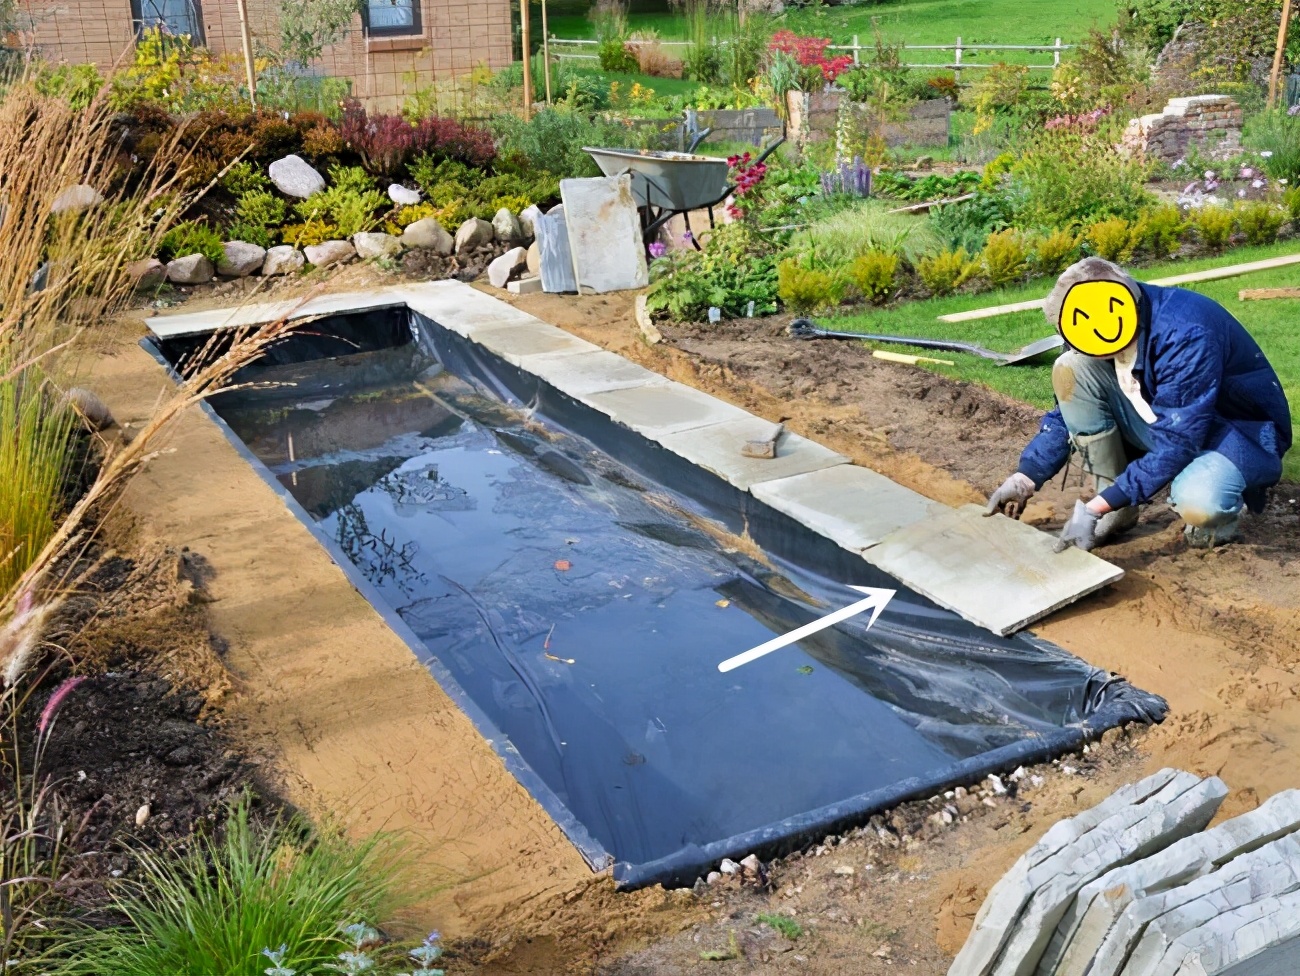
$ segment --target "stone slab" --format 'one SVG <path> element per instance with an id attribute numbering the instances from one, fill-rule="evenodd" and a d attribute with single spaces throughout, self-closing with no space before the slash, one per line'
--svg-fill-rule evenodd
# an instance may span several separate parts
<path id="1" fill-rule="evenodd" d="M 1126 917 L 1131 920 L 1120 927 L 1112 944 L 1123 943 L 1127 948 L 1133 916 L 1126 915 L 1126 909 L 1134 902 L 1180 886 L 1209 873 L 1239 855 L 1300 829 L 1300 790 L 1286 790 L 1271 797 L 1258 808 L 1177 843 L 1159 853 L 1134 864 L 1117 868 L 1083 887 L 1059 925 L 1037 971 L 1044 976 L 1084 976 L 1091 970 L 1099 976 L 1093 962 L 1112 930 Z"/>
<path id="2" fill-rule="evenodd" d="M 603 392 L 579 398 L 621 424 L 655 441 L 660 441 L 667 435 L 724 422 L 745 420 L 751 416 L 747 412 L 701 392 L 677 383 L 637 387 Z"/>
<path id="3" fill-rule="evenodd" d="M 578 291 L 583 294 L 598 294 L 646 287 L 649 283 L 646 256 L 636 202 L 632 190 L 632 176 L 626 173 L 618 176 L 561 180 L 560 187 Z"/>
<path id="4" fill-rule="evenodd" d="M 270 303 L 250 304 L 233 308 L 149 317 L 145 324 L 154 335 L 160 338 L 166 338 L 210 332 L 219 329 L 258 325 L 276 321 L 289 315 L 294 318 L 327 315 L 350 310 L 365 310 L 406 304 L 404 289 L 392 288 L 359 293 L 340 293 L 323 296 L 306 301 L 292 300 Z"/>
<path id="5" fill-rule="evenodd" d="M 1029 872 L 1026 885 L 1034 891 L 1017 921 L 992 972 L 994 976 L 1029 976 L 1034 972 L 1065 910 L 1083 886 L 1117 866 L 1146 857 L 1206 827 L 1229 792 L 1227 786 L 1218 777 L 1210 777 L 1175 795 L 1172 786 L 1149 800 L 1115 816 L 1053 858 Z"/>
<path id="6" fill-rule="evenodd" d="M 761 483 L 847 464 L 849 459 L 811 440 L 785 431 L 776 442 L 776 456 L 768 460 L 743 456 L 741 449 L 747 441 L 770 438 L 775 424 L 751 416 L 664 436 L 659 440 L 663 446 L 742 490 Z"/>
<path id="7" fill-rule="evenodd" d="M 1122 579 L 1123 570 L 1073 547 L 1061 553 L 1054 553 L 1055 538 L 1026 524 L 1000 515 L 985 518 L 982 506 L 967 505 L 912 524 L 891 533 L 863 554 L 868 562 L 891 575 L 916 592 L 959 614 L 965 619 L 1000 635 L 1008 635 L 1091 592 Z"/>
<path id="8" fill-rule="evenodd" d="M 576 293 L 578 289 L 566 220 L 562 209 L 558 208 L 535 220 L 535 236 L 540 255 L 539 273 L 544 291 L 548 293 Z"/>
<path id="9" fill-rule="evenodd" d="M 1180 886 L 1138 897 L 1126 906 L 1091 957 L 1091 966 L 1087 971 L 1094 976 L 1119 976 L 1144 936 L 1150 923 L 1186 905 L 1280 863 L 1300 861 L 1300 838 L 1290 834 L 1230 860 L 1216 871 L 1199 876 Z"/>
<path id="10" fill-rule="evenodd" d="M 577 399 L 606 391 L 657 385 L 667 385 L 672 382 L 660 374 L 647 369 L 616 354 L 602 350 L 594 352 L 531 355 L 526 361 L 527 369 L 561 391 Z"/>
<path id="11" fill-rule="evenodd" d="M 1033 891 L 1026 886 L 1030 872 L 1057 855 L 1065 848 L 1121 812 L 1160 794 L 1173 784 L 1181 793 L 1199 781 L 1193 774 L 1165 768 L 1138 782 L 1125 785 L 1098 804 L 1073 817 L 1058 821 L 993 885 L 977 914 L 971 932 L 949 970 L 949 976 L 986 976 L 1010 934 L 1011 928 Z"/>
<path id="12" fill-rule="evenodd" d="M 853 551 L 861 551 L 875 545 L 890 532 L 949 510 L 947 506 L 914 492 L 867 468 L 845 464 L 790 477 L 756 483 L 751 490 L 756 498 L 818 533 Z"/>
<path id="13" fill-rule="evenodd" d="M 536 275 L 532 275 L 523 278 L 508 282 L 507 285 L 507 290 L 510 294 L 519 295 L 523 295 L 541 292 L 543 289 L 540 277 Z"/>
<path id="14" fill-rule="evenodd" d="M 1201 974 L 1219 974 L 1232 965 L 1275 944 L 1290 941 L 1300 932 L 1296 925 L 1300 915 L 1300 882 L 1295 864 L 1287 864 L 1252 876 L 1153 922 L 1124 971 L 1127 976 L 1175 976 L 1190 963 L 1199 963 Z M 1152 939 L 1151 945 L 1158 950 L 1171 933 L 1176 933 L 1157 960 L 1144 951 L 1158 926 L 1162 939 Z"/>

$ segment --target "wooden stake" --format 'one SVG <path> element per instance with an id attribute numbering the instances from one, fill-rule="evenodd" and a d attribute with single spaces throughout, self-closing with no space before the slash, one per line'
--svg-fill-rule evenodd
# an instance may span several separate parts
<path id="1" fill-rule="evenodd" d="M 523 67 L 523 88 L 524 110 L 523 117 L 527 122 L 531 117 L 533 97 L 530 56 L 530 35 L 529 0 L 520 0 Z"/>
<path id="2" fill-rule="evenodd" d="M 545 96 L 547 105 L 552 104 L 551 64 L 549 57 L 549 33 L 547 15 L 547 0 L 541 0 L 541 7 L 543 38 L 543 51 Z"/>
<path id="3" fill-rule="evenodd" d="M 1239 301 L 1256 300 L 1289 299 L 1300 299 L 1300 287 L 1278 287 L 1273 288 L 1239 289 Z"/>
<path id="4" fill-rule="evenodd" d="M 1270 110 L 1275 108 L 1279 82 L 1280 70 L 1287 39 L 1289 21 L 1291 13 L 1291 0 L 1283 0 L 1281 16 L 1275 51 L 1270 77 L 1267 106 Z"/>
<path id="5" fill-rule="evenodd" d="M 247 0 L 237 0 L 237 5 L 241 29 L 243 53 L 246 70 L 246 77 L 249 90 L 250 103 L 255 109 L 256 105 L 256 73 L 247 5 Z"/>

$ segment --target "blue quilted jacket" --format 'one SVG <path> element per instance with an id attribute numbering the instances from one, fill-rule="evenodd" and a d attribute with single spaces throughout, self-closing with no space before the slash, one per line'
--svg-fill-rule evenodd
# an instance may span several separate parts
<path id="1" fill-rule="evenodd" d="M 1291 412 L 1277 375 L 1250 334 L 1227 310 L 1209 298 L 1188 290 L 1143 284 L 1138 354 L 1134 374 L 1157 419 L 1150 429 L 1155 449 L 1132 461 L 1116 482 L 1102 493 L 1112 507 L 1145 502 L 1173 480 L 1197 455 L 1210 449 L 1224 455 L 1240 469 L 1248 486 L 1244 501 L 1256 512 L 1263 506 L 1265 489 L 1281 479 L 1282 459 L 1292 444 Z M 1038 433 L 1022 454 L 1019 469 L 1040 487 L 1064 466 L 1070 453 L 1068 433 L 1058 408 L 1045 415 Z"/>

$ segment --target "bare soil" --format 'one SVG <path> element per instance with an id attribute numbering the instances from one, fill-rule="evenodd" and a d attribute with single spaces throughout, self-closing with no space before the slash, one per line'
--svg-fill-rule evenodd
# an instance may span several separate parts
<path id="1" fill-rule="evenodd" d="M 429 880 L 432 894 L 411 919 L 412 930 L 437 926 L 452 935 L 448 971 L 456 974 L 673 973 L 712 967 L 725 972 L 883 973 L 900 966 L 924 975 L 944 973 L 990 883 L 1054 821 L 1094 803 L 1122 783 L 1166 764 L 1222 776 L 1233 790 L 1222 815 L 1242 812 L 1296 781 L 1293 758 L 1300 743 L 1300 493 L 1293 484 L 1275 492 L 1268 512 L 1246 520 L 1247 543 L 1207 553 L 1187 550 L 1168 506 L 1151 505 L 1134 536 L 1103 554 L 1128 570 L 1125 580 L 1038 625 L 1040 635 L 1169 699 L 1172 715 L 1162 727 L 1111 733 L 1088 753 L 1032 770 L 1006 796 L 974 783 L 970 795 L 905 806 L 860 831 L 766 867 L 762 876 L 730 879 L 689 892 L 616 893 L 607 878 L 592 877 L 549 819 L 514 781 L 461 713 L 292 516 L 205 418 L 188 416 L 125 501 L 139 523 L 135 553 L 185 546 L 204 559 L 203 612 L 223 657 L 207 678 L 206 708 L 295 804 L 346 817 L 358 833 L 394 825 L 412 837 L 412 858 Z M 810 436 L 928 496 L 952 504 L 979 501 L 1006 476 L 1037 423 L 1037 411 L 982 388 L 874 359 L 853 344 L 797 342 L 785 338 L 781 321 L 665 329 L 666 343 L 649 346 L 634 325 L 631 296 L 583 297 L 535 295 L 510 301 L 593 342 Z M 157 366 L 133 346 L 141 327 L 131 324 L 97 370 L 96 387 L 125 422 L 138 425 L 168 384 Z M 1082 486 L 1071 484 L 1041 492 L 1026 517 L 1050 529 Z M 329 278 L 329 290 L 358 290 L 394 279 L 386 272 L 352 266 Z M 791 915 L 803 931 L 792 940 L 757 921 L 761 913 Z M 184 309 L 230 304 L 236 295 L 198 293 Z M 321 280 L 271 286 L 279 298 L 323 286 Z M 943 824 L 940 811 L 951 802 L 959 815 Z"/>

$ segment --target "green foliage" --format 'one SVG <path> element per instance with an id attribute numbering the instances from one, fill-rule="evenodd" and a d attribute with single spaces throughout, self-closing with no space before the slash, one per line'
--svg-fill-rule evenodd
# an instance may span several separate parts
<path id="1" fill-rule="evenodd" d="M 917 255 L 938 249 L 940 243 L 926 222 L 907 215 L 889 213 L 889 207 L 877 200 L 859 200 L 848 207 L 812 221 L 809 227 L 796 233 L 789 243 L 788 250 L 792 256 L 817 257 L 829 264 L 838 266 L 847 264 L 860 254 L 873 249 L 899 253 L 915 263 Z M 780 184 L 773 187 L 779 195 Z M 794 183 L 796 193 L 800 184 Z"/>
<path id="2" fill-rule="evenodd" d="M 601 70 L 606 72 L 632 74 L 639 70 L 639 63 L 635 55 L 626 48 L 622 39 L 611 38 L 600 42 L 597 51 Z"/>
<path id="3" fill-rule="evenodd" d="M 329 181 L 333 188 L 346 193 L 364 194 L 377 189 L 377 181 L 363 168 L 359 166 L 351 166 L 331 165 L 328 170 Z"/>
<path id="4" fill-rule="evenodd" d="M 803 927 L 792 917 L 787 915 L 772 913 L 761 913 L 755 918 L 758 923 L 767 925 L 790 941 L 796 941 L 803 933 Z"/>
<path id="5" fill-rule="evenodd" d="M 995 231 L 1004 228 L 1008 224 L 1006 208 L 998 195 L 978 192 L 973 200 L 931 208 L 928 215 L 928 224 L 935 238 L 950 250 L 961 248 L 972 254 L 982 249 L 988 236 Z"/>
<path id="6" fill-rule="evenodd" d="M 1156 259 L 1165 259 L 1176 249 L 1187 226 L 1178 208 L 1170 203 L 1142 209 L 1132 232 L 1135 245 Z"/>
<path id="7" fill-rule="evenodd" d="M 264 948 L 285 946 L 282 962 L 301 972 L 322 972 L 336 962 L 339 953 L 351 948 L 339 922 L 385 922 L 398 903 L 393 839 L 380 835 L 354 846 L 340 832 L 314 831 L 304 819 L 292 818 L 262 826 L 254 823 L 246 800 L 232 808 L 222 830 L 198 835 L 182 852 L 138 852 L 139 876 L 115 890 L 114 908 L 127 922 L 88 933 L 71 944 L 74 957 L 62 969 L 66 976 L 111 973 L 156 976 L 217 973 L 254 975 L 265 970 Z"/>
<path id="8" fill-rule="evenodd" d="M 223 241 L 221 235 L 207 224 L 199 221 L 187 221 L 178 224 L 166 233 L 159 244 L 158 258 L 164 262 L 194 254 L 202 254 L 215 264 L 224 258 Z"/>
<path id="9" fill-rule="evenodd" d="M 1282 226 L 1288 216 L 1286 211 L 1266 201 L 1254 201 L 1247 203 L 1239 204 L 1236 211 L 1236 221 L 1248 245 L 1260 245 L 1269 244 L 1275 241 Z"/>
<path id="10" fill-rule="evenodd" d="M 34 85 L 37 91 L 44 96 L 65 99 L 71 108 L 78 111 L 86 109 L 103 88 L 105 81 L 94 64 L 73 65 L 65 64 L 54 66 L 42 63 L 34 78 Z"/>
<path id="11" fill-rule="evenodd" d="M 1180 24 L 1195 24 L 1197 74 L 1211 80 L 1246 80 L 1253 62 L 1263 59 L 1271 59 L 1278 29 L 1280 3 L 1276 0 L 1127 0 L 1125 5 L 1142 39 L 1154 50 L 1166 43 Z"/>
<path id="12" fill-rule="evenodd" d="M 1215 205 L 1204 205 L 1193 211 L 1191 222 L 1204 246 L 1213 251 L 1220 251 L 1229 243 L 1236 217 L 1230 207 Z"/>
<path id="13" fill-rule="evenodd" d="M 231 241 L 242 241 L 260 246 L 264 248 L 270 248 L 274 243 L 270 230 L 264 225 L 238 221 L 229 225 L 226 232 Z"/>
<path id="14" fill-rule="evenodd" d="M 1040 227 L 1059 227 L 1079 223 L 1089 223 L 1112 216 L 1131 219 L 1153 199 L 1145 187 L 1145 174 L 1142 164 L 1117 151 L 1105 133 L 1084 133 L 1064 129 L 1043 131 L 1012 169 L 1011 185 L 1004 191 L 1019 226 Z"/>
<path id="15" fill-rule="evenodd" d="M 960 171 L 950 174 L 933 173 L 922 177 L 909 177 L 892 170 L 882 169 L 872 179 L 872 191 L 877 195 L 908 201 L 930 201 L 963 195 L 981 185 L 981 174 L 971 171 Z"/>
<path id="16" fill-rule="evenodd" d="M 922 258 L 917 264 L 917 272 L 926 288 L 934 295 L 947 295 L 954 291 L 977 273 L 979 269 L 979 262 L 971 261 L 964 247 Z"/>
<path id="17" fill-rule="evenodd" d="M 342 38 L 360 7 L 359 0 L 281 0 L 279 7 L 279 21 L 281 29 L 281 53 L 286 60 L 306 65 L 319 59 L 324 48 L 337 42 Z"/>
<path id="18" fill-rule="evenodd" d="M 1001 287 L 1022 279 L 1027 271 L 1029 254 L 1021 234 L 1013 228 L 1008 228 L 988 236 L 980 256 L 983 274 L 994 287 Z"/>
<path id="19" fill-rule="evenodd" d="M 287 215 L 287 207 L 284 200 L 265 190 L 254 190 L 241 195 L 237 205 L 236 212 L 240 223 L 263 228 L 275 228 L 284 223 Z"/>
<path id="20" fill-rule="evenodd" d="M 628 138 L 627 128 L 620 123 L 597 118 L 590 118 L 581 113 L 547 109 L 536 113 L 528 123 L 516 116 L 502 116 L 492 120 L 492 129 L 497 138 L 498 154 L 498 170 L 523 174 L 536 170 L 562 174 L 568 177 L 599 176 L 601 171 L 588 154 L 583 151 L 584 146 L 623 146 Z"/>
<path id="21" fill-rule="evenodd" d="M 303 223 L 287 225 L 281 229 L 280 236 L 283 243 L 299 248 L 315 245 L 331 240 L 341 239 L 341 235 L 338 227 L 323 220 L 310 220 Z"/>
<path id="22" fill-rule="evenodd" d="M 748 224 L 734 223 L 717 228 L 710 237 L 704 250 L 685 249 L 670 252 L 652 263 L 652 286 L 647 293 L 647 307 L 652 313 L 663 314 L 680 321 L 699 321 L 705 318 L 709 307 L 719 307 L 729 318 L 749 315 L 749 304 L 753 301 L 755 314 L 768 314 L 776 311 L 778 281 L 774 258 L 769 245 Z"/>
<path id="23" fill-rule="evenodd" d="M 270 180 L 255 164 L 243 160 L 232 163 L 221 178 L 220 185 L 234 197 L 239 198 L 250 192 L 270 190 L 271 184 Z"/>
<path id="24" fill-rule="evenodd" d="M 978 116 L 984 116 L 1015 107 L 1022 100 L 1028 81 L 1029 69 L 1022 65 L 1014 65 L 1000 62 L 979 73 L 979 80 L 970 88 L 970 101 Z"/>
<path id="25" fill-rule="evenodd" d="M 1033 243 L 1033 266 L 1038 273 L 1048 275 L 1057 275 L 1077 259 L 1079 248 L 1079 236 L 1070 230 L 1058 229 L 1049 233 L 1036 237 Z"/>
<path id="26" fill-rule="evenodd" d="M 979 190 L 986 192 L 991 192 L 997 188 L 1002 177 L 1012 170 L 1016 162 L 1016 158 L 1012 153 L 1004 152 L 997 156 L 986 165 L 979 183 Z"/>
<path id="27" fill-rule="evenodd" d="M 799 314 L 816 312 L 839 305 L 843 298 L 844 282 L 828 270 L 804 266 L 797 259 L 789 258 L 778 262 L 778 295 L 785 306 L 791 311 Z"/>
<path id="28" fill-rule="evenodd" d="M 1085 239 L 1095 254 L 1109 261 L 1120 263 L 1127 262 L 1132 256 L 1136 240 L 1133 226 L 1123 218 L 1113 217 L 1089 225 L 1084 232 Z"/>
<path id="29" fill-rule="evenodd" d="M 1287 189 L 1283 195 L 1282 202 L 1288 213 L 1293 228 L 1300 229 L 1300 186 L 1295 186 Z"/>
<path id="30" fill-rule="evenodd" d="M 335 185 L 294 205 L 294 211 L 307 223 L 321 221 L 334 225 L 340 238 L 349 238 L 355 234 L 371 230 L 378 222 L 376 212 L 390 205 L 388 198 L 378 190 L 358 191 L 352 187 Z"/>
<path id="31" fill-rule="evenodd" d="M 1246 145 L 1271 155 L 1261 160 L 1261 164 L 1268 175 L 1274 179 L 1284 179 L 1293 184 L 1300 182 L 1300 115 L 1292 116 L 1285 111 L 1279 109 L 1260 113 L 1250 120 L 1245 129 L 1243 138 Z"/>
<path id="32" fill-rule="evenodd" d="M 872 249 L 856 258 L 849 267 L 847 273 L 849 278 L 863 296 L 873 301 L 884 301 L 892 291 L 899 263 L 898 254 Z"/>

